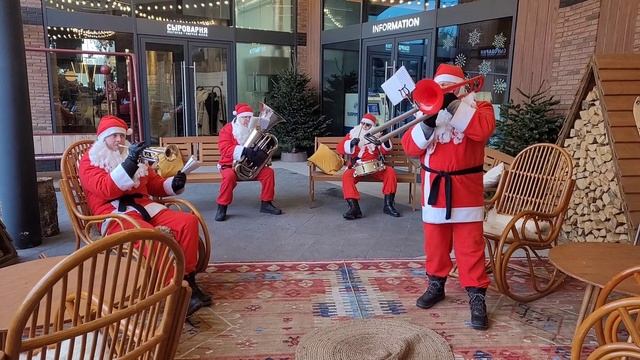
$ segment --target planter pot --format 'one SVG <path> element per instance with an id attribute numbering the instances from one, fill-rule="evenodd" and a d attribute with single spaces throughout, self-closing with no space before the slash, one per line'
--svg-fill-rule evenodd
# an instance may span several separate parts
<path id="1" fill-rule="evenodd" d="M 295 152 L 297 153 L 282 152 L 281 155 L 281 161 L 286 162 L 303 162 L 307 160 L 307 153 L 305 152 Z"/>

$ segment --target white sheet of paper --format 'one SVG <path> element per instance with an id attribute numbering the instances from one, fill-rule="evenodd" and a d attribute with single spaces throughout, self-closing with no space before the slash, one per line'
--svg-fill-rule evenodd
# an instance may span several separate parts
<path id="1" fill-rule="evenodd" d="M 411 93 L 415 88 L 415 84 L 404 66 L 403 66 L 395 72 L 388 80 L 384 82 L 381 86 L 386 95 L 391 101 L 393 105 L 397 105 L 399 103 Z"/>
<path id="2" fill-rule="evenodd" d="M 182 172 L 186 174 L 188 174 L 200 167 L 200 164 L 196 159 L 194 155 L 192 155 L 188 160 L 186 164 L 183 167 L 181 171 Z"/>

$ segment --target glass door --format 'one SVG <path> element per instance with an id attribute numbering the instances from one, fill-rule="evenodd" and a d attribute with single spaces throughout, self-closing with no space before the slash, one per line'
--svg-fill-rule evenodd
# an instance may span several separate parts
<path id="1" fill-rule="evenodd" d="M 229 70 L 231 66 L 230 45 L 213 43 L 197 43 L 180 40 L 160 40 L 143 38 L 141 44 L 144 54 L 141 60 L 143 78 L 142 83 L 146 140 L 151 144 L 157 144 L 162 137 L 215 135 L 226 122 L 229 115 L 229 104 L 236 99 L 234 91 L 230 91 Z"/>
<path id="2" fill-rule="evenodd" d="M 427 77 L 432 73 L 427 69 L 431 69 L 430 42 L 429 35 L 425 36 L 424 35 L 419 37 L 397 38 L 395 43 L 396 57 L 396 70 L 404 66 L 415 83 Z M 397 116 L 411 109 L 414 106 L 408 101 L 403 101 L 394 107 L 392 117 Z"/>

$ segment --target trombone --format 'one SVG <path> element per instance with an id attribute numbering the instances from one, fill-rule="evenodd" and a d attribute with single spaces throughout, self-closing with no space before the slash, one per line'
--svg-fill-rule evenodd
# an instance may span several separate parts
<path id="1" fill-rule="evenodd" d="M 418 81 L 412 95 L 414 107 L 410 110 L 380 125 L 369 130 L 363 137 L 368 141 L 378 145 L 420 123 L 436 113 L 441 109 L 444 99 L 444 94 L 464 86 L 469 86 L 470 91 L 476 91 L 482 88 L 484 81 L 484 76 L 480 75 L 465 81 L 441 88 L 439 84 L 430 79 L 423 79 Z M 402 126 L 379 137 L 375 135 L 403 121 L 419 111 L 421 111 L 423 115 Z"/>

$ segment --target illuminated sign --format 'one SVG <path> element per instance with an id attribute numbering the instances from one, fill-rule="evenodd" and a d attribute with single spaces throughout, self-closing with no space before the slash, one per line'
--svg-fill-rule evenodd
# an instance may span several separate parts
<path id="1" fill-rule="evenodd" d="M 418 16 L 413 18 L 405 19 L 390 21 L 382 23 L 372 24 L 372 33 L 376 34 L 377 33 L 385 32 L 389 31 L 402 30 L 420 26 L 420 19 Z"/>
<path id="2" fill-rule="evenodd" d="M 179 35 L 201 37 L 208 37 L 208 27 L 187 25 L 177 24 L 167 24 L 166 29 L 166 33 L 169 35 Z"/>

